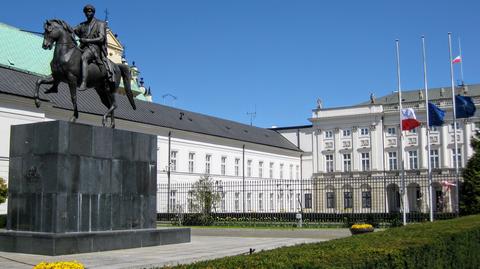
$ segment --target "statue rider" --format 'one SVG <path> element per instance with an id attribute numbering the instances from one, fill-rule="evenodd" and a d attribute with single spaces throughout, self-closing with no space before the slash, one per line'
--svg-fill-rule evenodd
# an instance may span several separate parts
<path id="1" fill-rule="evenodd" d="M 108 64 L 107 51 L 106 22 L 99 20 L 94 17 L 95 13 L 95 7 L 89 4 L 84 7 L 83 11 L 87 20 L 81 23 L 74 28 L 74 32 L 80 39 L 80 48 L 83 50 L 81 59 L 82 63 L 82 81 L 79 90 L 87 90 L 88 64 L 90 63 L 96 63 L 99 67 L 100 71 L 107 76 L 109 84 L 114 83 L 113 78 L 113 74 L 111 66 Z"/>

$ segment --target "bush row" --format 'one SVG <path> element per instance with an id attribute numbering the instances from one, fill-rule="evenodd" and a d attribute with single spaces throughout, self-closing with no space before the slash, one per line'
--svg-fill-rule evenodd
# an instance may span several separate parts
<path id="1" fill-rule="evenodd" d="M 209 261 L 200 262 L 189 265 L 182 265 L 174 268 L 480 268 L 480 214 L 451 220 L 439 221 L 432 223 L 411 224 L 404 227 L 388 229 L 384 231 L 354 236 L 322 243 L 304 244 L 291 247 L 285 247 L 268 251 L 262 251 L 252 255 L 228 257 Z"/>
<path id="2" fill-rule="evenodd" d="M 183 225 L 192 226 L 199 226 L 212 225 L 216 226 L 253 227 L 296 227 L 298 223 L 294 213 L 210 213 L 211 218 L 199 217 L 199 213 L 186 213 L 182 214 L 166 213 L 157 213 L 157 220 L 166 222 L 170 222 L 177 225 L 181 222 Z M 308 227 L 312 228 L 319 227 L 349 227 L 355 223 L 367 223 L 377 228 L 382 227 L 397 227 L 402 225 L 402 215 L 399 213 L 347 213 L 343 214 L 327 213 L 303 213 L 303 227 Z M 408 222 L 423 222 L 428 221 L 430 215 L 422 213 L 408 213 L 407 218 Z M 435 213 L 435 220 L 454 218 L 456 215 L 452 213 Z"/>

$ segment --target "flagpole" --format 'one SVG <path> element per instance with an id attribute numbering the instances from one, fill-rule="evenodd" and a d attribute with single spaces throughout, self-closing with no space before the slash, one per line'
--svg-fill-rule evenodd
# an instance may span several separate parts
<path id="1" fill-rule="evenodd" d="M 459 177 L 458 179 L 459 173 L 458 154 L 457 131 L 456 111 L 455 94 L 454 76 L 453 67 L 452 51 L 451 36 L 451 32 L 449 32 L 448 35 L 449 48 L 450 66 L 451 83 L 452 97 L 453 120 L 454 126 L 453 130 L 454 136 L 454 154 L 452 154 L 455 167 L 455 182 L 456 186 L 455 190 L 456 194 L 456 200 L 455 211 L 458 217 L 459 212 L 458 208 L 459 204 Z"/>
<path id="2" fill-rule="evenodd" d="M 429 212 L 430 217 L 430 221 L 433 222 L 434 218 L 433 213 L 433 202 L 432 179 L 431 156 L 430 133 L 430 127 L 429 123 L 430 115 L 429 117 L 428 93 L 427 70 L 426 60 L 425 39 L 422 35 L 422 47 L 423 65 L 424 77 L 425 99 L 426 119 L 427 141 L 427 152 L 428 174 L 428 180 L 429 202 L 430 208 Z"/>
<path id="3" fill-rule="evenodd" d="M 459 51 L 460 59 L 460 66 L 461 76 L 461 80 L 462 86 L 464 85 L 464 81 L 463 66 L 463 57 L 462 53 L 461 44 L 460 38 L 458 38 Z"/>
<path id="4" fill-rule="evenodd" d="M 399 41 L 400 40 L 396 39 L 396 48 L 397 70 L 397 85 L 398 89 L 399 109 L 400 131 L 400 140 L 399 147 L 400 155 L 399 153 L 400 164 L 401 190 L 402 194 L 403 212 L 403 225 L 407 225 L 406 210 L 406 203 L 405 194 L 406 196 L 405 187 L 404 169 L 403 152 L 403 139 L 402 116 L 402 101 L 401 88 L 400 69 L 399 46 Z"/>

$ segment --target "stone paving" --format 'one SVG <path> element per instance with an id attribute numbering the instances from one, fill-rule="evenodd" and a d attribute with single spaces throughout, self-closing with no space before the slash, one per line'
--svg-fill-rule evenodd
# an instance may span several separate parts
<path id="1" fill-rule="evenodd" d="M 48 256 L 0 252 L 0 268 L 18 269 L 31 268 L 36 264 L 42 261 L 67 261 L 76 260 L 82 263 L 88 268 L 110 269 L 117 268 L 150 268 L 194 262 L 194 261 L 205 260 L 247 253 L 251 247 L 257 251 L 304 243 L 310 243 L 324 241 L 349 235 L 348 230 L 344 229 L 303 230 L 233 229 L 192 229 L 192 242 L 181 244 L 100 252 L 58 256 Z"/>

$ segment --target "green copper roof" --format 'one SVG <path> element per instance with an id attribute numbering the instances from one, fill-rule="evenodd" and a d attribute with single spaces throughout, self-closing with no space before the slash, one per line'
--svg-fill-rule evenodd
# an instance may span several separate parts
<path id="1" fill-rule="evenodd" d="M 1 23 L 0 24 L 0 65 L 25 72 L 43 76 L 51 75 L 50 63 L 53 56 L 53 50 L 46 50 L 42 49 L 43 36 L 26 32 L 14 27 Z M 141 93 L 140 89 L 136 82 L 132 81 L 131 84 L 131 88 L 133 92 Z M 138 96 L 143 94 L 138 94 L 137 99 L 145 100 Z M 123 82 L 120 86 L 123 87 Z"/>
<path id="2" fill-rule="evenodd" d="M 140 94 L 135 97 L 135 98 L 143 101 L 147 101 L 146 97 L 142 94 Z"/>
<path id="3" fill-rule="evenodd" d="M 0 24 L 0 65 L 6 66 L 10 68 L 19 69 L 27 72 L 45 76 L 51 74 L 50 66 L 50 62 L 53 56 L 53 51 L 42 49 L 43 37 L 31 33 L 25 32 L 11 26 L 1 23 Z"/>

